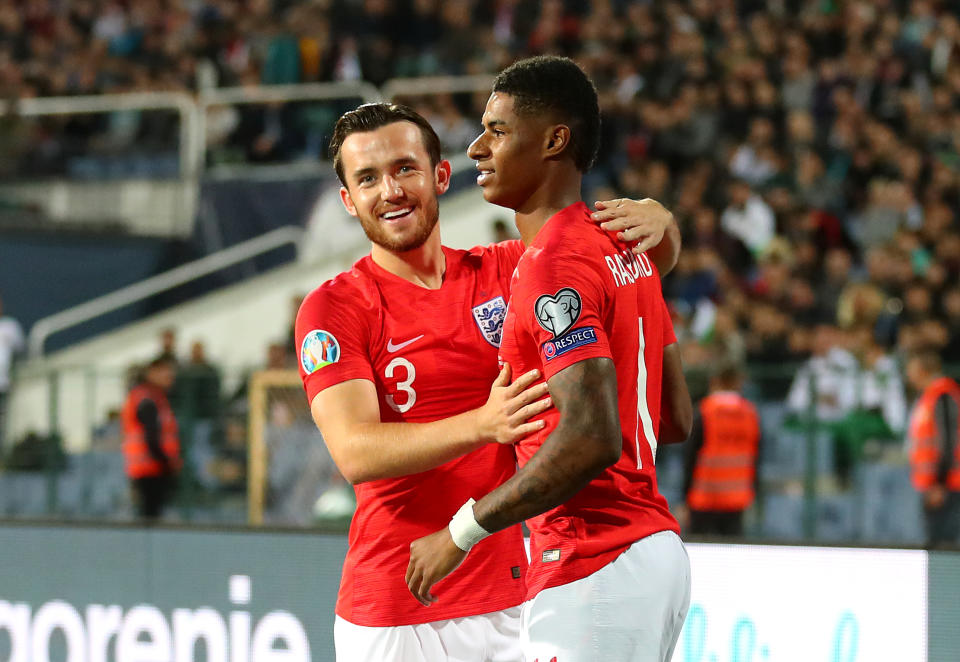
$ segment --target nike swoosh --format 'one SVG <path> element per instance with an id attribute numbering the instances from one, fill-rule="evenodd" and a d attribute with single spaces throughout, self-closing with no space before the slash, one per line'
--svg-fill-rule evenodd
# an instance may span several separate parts
<path id="1" fill-rule="evenodd" d="M 387 347 L 387 352 L 392 353 L 398 351 L 424 337 L 422 333 L 421 335 L 404 342 L 398 344 L 394 344 L 392 338 L 388 340 Z"/>

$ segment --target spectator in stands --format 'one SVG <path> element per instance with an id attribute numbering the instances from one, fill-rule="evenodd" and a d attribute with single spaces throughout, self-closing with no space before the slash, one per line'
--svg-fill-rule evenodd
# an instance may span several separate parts
<path id="1" fill-rule="evenodd" d="M 960 385 L 943 374 L 939 357 L 934 352 L 924 351 L 911 356 L 907 363 L 906 372 L 909 385 L 919 395 L 910 417 L 908 439 L 913 485 L 922 493 L 928 545 L 960 542 Z"/>
<path id="2" fill-rule="evenodd" d="M 177 334 L 176 329 L 172 327 L 168 327 L 161 331 L 159 339 L 160 343 L 159 358 L 162 358 L 178 366 L 180 362 L 177 352 Z"/>
<path id="3" fill-rule="evenodd" d="M 223 444 L 208 462 L 200 475 L 209 476 L 209 486 L 219 492 L 230 494 L 245 493 L 247 488 L 247 461 L 248 451 L 247 430 L 245 422 L 242 418 L 230 417 L 225 423 Z"/>
<path id="4" fill-rule="evenodd" d="M 221 372 L 207 359 L 205 345 L 200 341 L 195 341 L 191 346 L 190 359 L 178 368 L 174 387 L 168 395 L 178 423 L 185 468 L 181 478 L 184 482 L 197 480 L 204 460 L 211 455 L 220 435 L 221 395 Z M 193 481 L 184 485 L 192 487 Z"/>
<path id="5" fill-rule="evenodd" d="M 873 430 L 867 434 L 867 438 L 892 438 L 901 434 L 905 428 L 907 416 L 907 403 L 901 371 L 896 359 L 878 340 L 873 330 L 869 327 L 862 327 L 854 332 L 855 345 L 861 365 L 860 386 L 860 408 L 874 415 L 878 420 Z"/>
<path id="6" fill-rule="evenodd" d="M 0 297 L 0 449 L 3 449 L 5 424 L 6 424 L 5 414 L 11 383 L 11 372 L 13 360 L 16 355 L 23 351 L 25 344 L 23 331 L 18 321 L 12 317 L 3 315 L 3 301 Z"/>
<path id="7" fill-rule="evenodd" d="M 171 401 L 180 421 L 189 418 L 194 421 L 212 422 L 218 417 L 220 409 L 220 399 L 221 379 L 219 371 L 207 358 L 205 344 L 201 341 L 195 341 L 191 346 L 190 360 L 178 367 L 176 385 L 176 401 L 171 396 Z"/>
<path id="8" fill-rule="evenodd" d="M 126 471 L 136 495 L 139 517 L 151 522 L 159 518 L 173 496 L 176 478 L 181 466 L 180 446 L 177 422 L 166 395 L 176 379 L 176 365 L 169 357 L 160 356 L 148 364 L 140 381 L 129 392 L 121 414 L 124 435 L 123 450 L 126 462 Z"/>
<path id="9" fill-rule="evenodd" d="M 776 228 L 773 210 L 762 198 L 753 191 L 748 181 L 740 179 L 733 182 L 729 188 L 729 203 L 721 217 L 721 228 L 730 235 L 742 241 L 755 256 L 761 254 L 773 238 Z"/>
<path id="10" fill-rule="evenodd" d="M 812 342 L 812 356 L 796 373 L 787 398 L 787 408 L 793 422 L 804 426 L 811 425 L 821 429 L 832 431 L 857 409 L 859 366 L 856 358 L 845 346 L 844 332 L 830 324 L 820 324 L 814 330 Z M 834 443 L 838 476 L 842 483 L 849 479 L 850 466 L 848 449 L 842 443 Z"/>
<path id="11" fill-rule="evenodd" d="M 830 425 L 834 447 L 834 458 L 836 473 L 843 487 L 849 486 L 854 470 L 868 448 L 873 456 L 880 450 L 880 444 L 901 438 L 906 421 L 907 408 L 900 368 L 895 358 L 878 342 L 874 330 L 869 327 L 862 327 L 848 332 L 852 352 L 857 358 L 859 366 L 854 383 L 855 406 L 840 419 Z"/>
<path id="12" fill-rule="evenodd" d="M 691 434 L 685 446 L 686 455 L 684 487 L 685 500 L 689 522 L 688 531 L 693 534 L 743 536 L 744 513 L 753 503 L 759 483 L 758 465 L 761 432 L 759 419 L 756 409 L 741 393 L 743 379 L 739 369 L 731 365 L 722 365 L 710 379 L 710 393 L 698 405 Z"/>

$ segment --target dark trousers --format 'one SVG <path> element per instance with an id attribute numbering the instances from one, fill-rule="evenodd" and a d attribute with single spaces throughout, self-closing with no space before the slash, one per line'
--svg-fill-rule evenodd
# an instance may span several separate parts
<path id="1" fill-rule="evenodd" d="M 941 507 L 936 509 L 924 508 L 927 539 L 927 544 L 931 546 L 943 543 L 952 544 L 960 544 L 960 492 L 948 492 L 946 500 Z"/>
<path id="2" fill-rule="evenodd" d="M 170 476 L 161 476 L 137 478 L 132 480 L 132 485 L 137 496 L 137 507 L 139 516 L 144 519 L 153 520 L 158 519 L 172 497 L 174 489 L 174 479 Z"/>
<path id="3" fill-rule="evenodd" d="M 697 535 L 743 536 L 743 511 L 724 512 L 716 511 L 699 511 L 691 509 L 689 533 Z"/>

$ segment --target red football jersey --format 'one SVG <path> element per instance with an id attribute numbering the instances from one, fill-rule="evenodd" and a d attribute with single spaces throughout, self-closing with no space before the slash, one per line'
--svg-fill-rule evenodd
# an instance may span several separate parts
<path id="1" fill-rule="evenodd" d="M 646 256 L 636 257 L 630 249 L 592 223 L 582 222 L 590 213 L 582 202 L 558 212 L 545 224 L 522 257 L 512 283 L 512 294 L 500 351 L 501 360 L 511 363 L 515 375 L 539 368 L 547 379 L 580 360 L 599 357 L 612 358 L 616 368 L 623 451 L 620 459 L 563 505 L 527 521 L 531 534 L 531 561 L 527 577 L 527 600 L 543 589 L 565 584 L 591 574 L 613 560 L 635 541 L 658 531 L 680 529 L 657 488 L 654 460 L 660 411 L 663 347 L 676 341 L 661 290 L 659 273 Z M 553 408 L 543 414 L 547 427 L 515 445 L 520 466 L 527 462 L 556 427 L 560 413 Z"/>
<path id="2" fill-rule="evenodd" d="M 321 285 L 304 300 L 297 317 L 296 337 L 301 373 L 309 401 L 323 389 L 350 379 L 367 379 L 376 385 L 382 422 L 431 422 L 484 405 L 498 372 L 497 357 L 510 279 L 523 248 L 519 240 L 467 251 L 444 248 L 446 267 L 443 285 L 437 291 L 417 286 L 382 269 L 368 256 L 358 261 L 352 269 Z M 478 499 L 515 473 L 514 447 L 491 444 L 427 472 L 356 484 L 357 509 L 352 521 L 336 613 L 351 623 L 366 626 L 399 626 L 487 613 L 513 607 L 523 602 L 526 559 L 519 524 L 478 543 L 479 553 L 470 554 L 458 571 L 434 587 L 439 601 L 428 608 L 417 603 L 404 582 L 411 541 L 446 527 L 452 515 L 470 497 Z"/>

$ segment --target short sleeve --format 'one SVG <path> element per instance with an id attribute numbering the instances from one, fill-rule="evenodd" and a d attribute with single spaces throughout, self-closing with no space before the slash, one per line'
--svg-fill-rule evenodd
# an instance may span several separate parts
<path id="1" fill-rule="evenodd" d="M 610 344 L 602 323 L 608 303 L 608 294 L 600 274 L 579 260 L 572 258 L 547 258 L 541 254 L 523 264 L 511 305 L 517 307 L 516 311 L 523 329 L 531 335 L 537 347 L 544 377 L 548 379 L 574 363 L 591 358 L 612 358 Z"/>
<path id="2" fill-rule="evenodd" d="M 351 306 L 348 298 L 339 296 L 322 286 L 309 295 L 301 305 L 296 319 L 295 334 L 299 370 L 309 402 L 321 391 L 329 387 L 351 379 L 375 379 L 369 356 L 370 331 L 365 315 L 359 314 L 356 306 Z"/>

